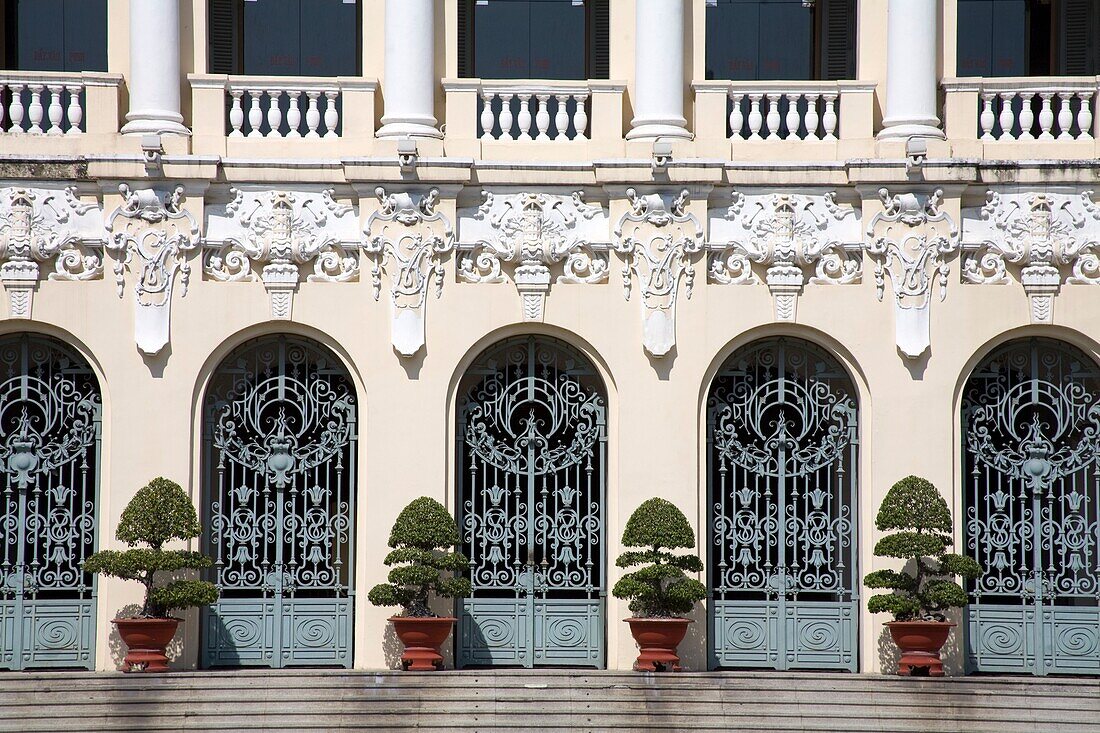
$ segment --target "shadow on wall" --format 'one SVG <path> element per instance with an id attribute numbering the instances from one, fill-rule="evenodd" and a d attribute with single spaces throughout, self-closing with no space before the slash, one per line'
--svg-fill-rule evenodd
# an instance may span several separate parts
<path id="1" fill-rule="evenodd" d="M 385 660 L 387 667 L 391 669 L 401 669 L 401 663 L 400 659 L 403 651 L 403 646 L 396 634 L 393 624 L 387 621 L 386 623 L 382 646 Z"/>
<path id="2" fill-rule="evenodd" d="M 681 658 L 681 666 L 686 671 L 707 671 L 708 667 L 707 649 L 708 639 L 707 618 L 705 606 L 701 603 L 696 605 L 692 612 L 684 617 L 691 619 L 694 623 L 689 625 L 687 635 L 679 647 L 678 653 Z M 629 631 L 624 630 L 624 634 L 627 639 L 633 642 Z"/>

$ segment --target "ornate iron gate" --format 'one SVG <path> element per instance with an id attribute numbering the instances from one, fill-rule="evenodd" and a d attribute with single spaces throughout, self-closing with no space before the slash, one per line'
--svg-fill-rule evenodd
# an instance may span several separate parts
<path id="1" fill-rule="evenodd" d="M 605 587 L 603 522 L 602 518 L 606 446 L 606 402 L 602 383 L 591 363 L 563 343 L 550 339 L 526 337 L 500 343 L 482 355 L 468 372 L 460 389 L 456 456 L 459 522 L 474 592 L 460 603 L 457 665 L 557 665 L 600 666 L 604 665 Z"/>
<path id="2" fill-rule="evenodd" d="M 708 478 L 711 512 L 709 555 L 710 577 L 710 663 L 712 667 L 830 668 L 857 671 L 856 501 L 858 462 L 858 410 L 854 387 L 839 362 L 815 346 L 798 340 L 782 338 L 757 342 L 733 354 L 715 378 L 708 402 Z"/>
<path id="3" fill-rule="evenodd" d="M 966 611 L 968 666 L 975 671 L 1100 674 L 1100 369 L 1092 359 L 1069 345 L 1043 338 L 1013 342 L 993 352 L 971 375 L 963 395 L 965 550 L 982 565 L 986 573 L 968 587 L 971 602 Z"/>
<path id="4" fill-rule="evenodd" d="M 0 475 L 4 476 L 0 509 L 0 668 L 65 667 L 93 668 L 96 593 L 94 577 L 82 571 L 83 559 L 95 549 L 100 447 L 101 406 L 99 384 L 86 362 L 67 346 L 48 338 L 26 334 L 0 338 Z"/>
<path id="5" fill-rule="evenodd" d="M 316 343 L 288 336 L 261 338 L 242 347 L 223 362 L 211 384 L 205 401 L 204 466 L 207 508 L 207 550 L 215 557 L 214 578 L 222 593 L 218 603 L 203 613 L 203 665 L 332 665 L 351 666 L 357 419 L 355 392 L 351 380 L 335 356 Z"/>

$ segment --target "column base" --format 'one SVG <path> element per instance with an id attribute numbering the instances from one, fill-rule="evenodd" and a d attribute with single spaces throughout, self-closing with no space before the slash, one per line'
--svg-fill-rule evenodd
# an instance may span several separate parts
<path id="1" fill-rule="evenodd" d="M 877 139 L 901 139 L 915 137 L 937 139 L 947 139 L 944 131 L 933 124 L 919 123 L 909 123 L 903 122 L 892 125 L 885 121 L 883 125 L 890 125 L 883 128 L 877 135 Z"/>
<path id="2" fill-rule="evenodd" d="M 679 126 L 665 123 L 646 123 L 635 126 L 626 134 L 626 140 L 638 140 L 662 138 L 691 139 L 693 134 L 683 126 Z"/>
<path id="3" fill-rule="evenodd" d="M 162 114 L 148 113 L 132 113 L 127 115 L 127 122 L 120 130 L 121 134 L 128 135 L 173 134 L 191 136 L 191 131 L 182 124 L 182 116 L 167 111 Z"/>
<path id="4" fill-rule="evenodd" d="M 383 138 L 410 137 L 420 137 L 442 139 L 444 134 L 431 122 L 419 122 L 403 120 L 388 121 L 384 117 L 382 121 L 383 125 L 376 133 L 376 137 Z"/>

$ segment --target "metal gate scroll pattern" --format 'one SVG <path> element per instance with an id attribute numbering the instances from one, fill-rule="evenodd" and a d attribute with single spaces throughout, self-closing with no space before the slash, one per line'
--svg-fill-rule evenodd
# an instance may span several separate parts
<path id="1" fill-rule="evenodd" d="M 336 357 L 319 345 L 304 339 L 281 336 L 249 343 L 230 356 L 219 369 L 207 394 L 205 416 L 205 471 L 207 490 L 207 548 L 215 559 L 214 578 L 222 593 L 218 603 L 203 613 L 203 666 L 232 665 L 290 666 L 295 665 L 351 666 L 354 554 L 352 525 L 355 512 L 357 413 L 354 386 Z"/>
<path id="2" fill-rule="evenodd" d="M 857 407 L 853 384 L 836 360 L 810 343 L 785 338 L 758 342 L 732 355 L 715 378 L 708 402 L 708 477 L 711 512 L 710 543 L 710 667 L 818 668 L 857 671 L 856 503 L 858 442 Z"/>
<path id="3" fill-rule="evenodd" d="M 601 381 L 589 362 L 567 346 L 554 340 L 529 337 L 509 341 L 492 348 L 468 371 L 462 387 L 457 435 L 459 520 L 474 592 L 460 603 L 460 624 L 457 645 L 457 665 L 552 665 L 603 666 L 605 610 L 603 515 L 606 443 L 606 405 Z"/>
<path id="4" fill-rule="evenodd" d="M 71 349 L 52 339 L 23 334 L 0 339 L 0 472 L 3 482 L 0 510 L 0 669 L 59 667 L 93 668 L 94 660 L 96 587 L 94 578 L 82 570 L 83 560 L 95 549 L 100 450 L 101 402 L 99 384 L 87 363 Z"/>
<path id="5" fill-rule="evenodd" d="M 1100 674 L 1100 393 L 1100 370 L 1092 359 L 1072 346 L 1043 338 L 1008 343 L 990 355 L 969 378 L 963 396 L 965 550 L 985 568 L 985 575 L 969 585 L 970 604 L 966 610 L 967 662 L 971 671 L 1082 674 Z"/>

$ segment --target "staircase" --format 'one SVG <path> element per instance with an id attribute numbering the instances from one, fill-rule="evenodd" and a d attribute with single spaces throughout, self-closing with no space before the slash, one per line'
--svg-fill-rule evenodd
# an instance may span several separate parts
<path id="1" fill-rule="evenodd" d="M 0 673 L 0 731 L 67 733 L 71 731 L 413 731 L 758 731 L 801 732 L 808 731 L 958 733 L 1100 733 L 1100 678 L 961 677 L 937 680 L 865 675 L 756 672 L 688 673 L 658 675 L 564 670 L 452 672 L 424 674 L 333 670 L 177 672 L 161 676 L 113 673 Z"/>

